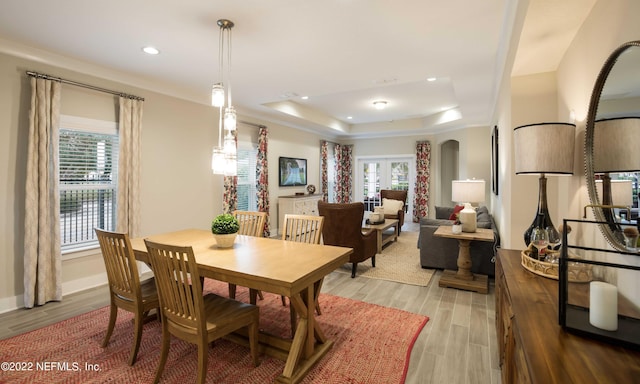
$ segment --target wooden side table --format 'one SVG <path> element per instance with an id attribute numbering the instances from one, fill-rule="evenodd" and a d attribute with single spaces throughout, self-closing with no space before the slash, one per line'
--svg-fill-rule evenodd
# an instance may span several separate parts
<path id="1" fill-rule="evenodd" d="M 437 230 L 434 232 L 434 236 L 444 237 L 457 239 L 459 243 L 459 251 L 457 261 L 458 271 L 444 270 L 439 282 L 439 287 L 447 287 L 473 291 L 480 293 L 488 293 L 488 276 L 484 275 L 474 274 L 471 271 L 472 262 L 469 247 L 471 241 L 494 241 L 494 232 L 490 229 L 478 228 L 475 232 L 471 233 L 463 232 L 455 235 L 452 231 L 452 226 L 439 226 Z"/>

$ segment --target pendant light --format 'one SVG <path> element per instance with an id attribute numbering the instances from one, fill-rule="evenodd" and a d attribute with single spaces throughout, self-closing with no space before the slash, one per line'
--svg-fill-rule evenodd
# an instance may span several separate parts
<path id="1" fill-rule="evenodd" d="M 237 153 L 235 136 L 232 132 L 236 130 L 236 122 L 237 118 L 236 113 L 231 101 L 231 31 L 234 25 L 232 21 L 225 19 L 219 19 L 216 24 L 220 27 L 219 44 L 219 82 L 212 86 L 211 97 L 212 106 L 219 108 L 218 137 L 218 146 L 213 149 L 212 158 L 212 170 L 214 174 L 221 174 L 227 176 L 237 176 Z M 227 63 L 226 74 L 224 69 L 225 43 L 227 46 Z M 225 133 L 223 141 L 223 129 Z M 225 93 L 226 95 L 226 107 L 225 104 Z"/>

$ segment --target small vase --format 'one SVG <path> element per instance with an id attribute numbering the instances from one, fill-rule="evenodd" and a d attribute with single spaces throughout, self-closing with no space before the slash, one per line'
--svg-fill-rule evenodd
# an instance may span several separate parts
<path id="1" fill-rule="evenodd" d="M 452 233 L 454 234 L 458 234 L 462 233 L 462 225 L 452 225 Z"/>
<path id="2" fill-rule="evenodd" d="M 216 246 L 219 248 L 229 248 L 233 247 L 237 234 L 238 233 L 233 233 L 231 234 L 215 234 L 213 235 L 215 240 L 216 240 Z"/>

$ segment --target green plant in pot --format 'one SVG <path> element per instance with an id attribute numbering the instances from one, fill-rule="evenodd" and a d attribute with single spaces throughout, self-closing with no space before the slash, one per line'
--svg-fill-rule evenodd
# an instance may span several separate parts
<path id="1" fill-rule="evenodd" d="M 239 228 L 239 222 L 232 214 L 220 214 L 213 221 L 211 227 L 212 232 L 216 240 L 217 246 L 220 248 L 227 248 L 232 247 Z"/>

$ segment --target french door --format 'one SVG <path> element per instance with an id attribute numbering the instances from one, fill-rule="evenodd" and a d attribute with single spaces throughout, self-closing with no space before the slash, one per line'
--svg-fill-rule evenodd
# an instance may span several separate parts
<path id="1" fill-rule="evenodd" d="M 374 207 L 382 204 L 380 193 L 380 189 L 403 190 L 408 190 L 407 206 L 405 211 L 409 220 L 412 214 L 413 191 L 415 162 L 414 157 L 392 157 L 380 158 L 376 157 L 374 158 L 359 158 L 357 161 L 357 172 L 356 176 L 357 180 L 356 190 L 354 193 L 356 201 L 362 201 L 365 205 L 365 209 L 369 211 L 373 211 Z"/>

